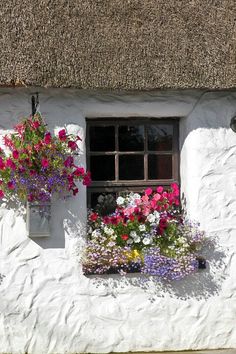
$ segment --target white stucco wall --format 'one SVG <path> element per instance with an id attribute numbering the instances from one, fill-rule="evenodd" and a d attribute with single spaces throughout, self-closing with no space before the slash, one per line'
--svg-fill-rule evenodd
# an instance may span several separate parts
<path id="1" fill-rule="evenodd" d="M 151 278 L 139 282 L 136 276 L 121 277 L 117 276 L 84 277 L 79 262 L 83 238 L 83 230 L 86 217 L 86 190 L 81 186 L 79 198 L 63 202 L 54 202 L 52 214 L 52 236 L 48 239 L 27 239 L 23 210 L 2 205 L 0 209 L 0 353 L 52 353 L 145 351 L 217 348 L 236 348 L 236 147 L 236 134 L 229 129 L 230 118 L 236 113 L 236 92 L 210 92 L 196 91 L 174 92 L 156 92 L 137 94 L 108 93 L 104 94 L 67 90 L 40 90 L 40 110 L 46 118 L 51 131 L 68 124 L 72 130 L 79 130 L 81 136 L 85 137 L 85 117 L 128 116 L 180 117 L 181 181 L 183 199 L 190 217 L 199 220 L 208 237 L 216 240 L 215 246 L 210 245 L 205 252 L 208 262 L 207 269 L 183 280 L 169 284 L 157 283 Z M 30 113 L 30 93 L 36 89 L 0 89 L 0 130 L 4 131 L 14 125 L 19 118 Z M 81 162 L 85 164 L 85 155 L 81 155 Z"/>

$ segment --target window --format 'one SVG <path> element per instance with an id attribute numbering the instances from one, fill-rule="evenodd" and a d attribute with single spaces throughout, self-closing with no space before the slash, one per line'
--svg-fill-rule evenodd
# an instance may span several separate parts
<path id="1" fill-rule="evenodd" d="M 86 140 L 87 148 L 87 167 L 91 171 L 92 179 L 92 183 L 88 190 L 88 207 L 96 208 L 100 202 L 104 206 L 104 213 L 111 211 L 116 197 L 120 194 L 129 191 L 142 191 L 148 186 L 154 187 L 158 185 L 167 186 L 174 181 L 179 182 L 179 160 L 178 137 L 178 119 L 134 118 L 121 118 L 109 119 L 104 118 L 100 119 L 87 119 L 87 136 Z M 104 196 L 110 206 L 105 206 L 104 201 Z M 105 210 L 107 208 L 111 210 Z"/>

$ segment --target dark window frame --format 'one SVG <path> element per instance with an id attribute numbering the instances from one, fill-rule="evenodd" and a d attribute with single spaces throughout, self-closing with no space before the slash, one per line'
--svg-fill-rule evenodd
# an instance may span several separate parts
<path id="1" fill-rule="evenodd" d="M 179 117 L 160 118 L 148 117 L 128 117 L 124 118 L 119 117 L 109 118 L 101 117 L 103 118 L 86 118 L 86 153 L 87 169 L 90 170 L 90 156 L 96 156 L 100 155 L 102 156 L 111 155 L 115 156 L 115 181 L 92 181 L 92 185 L 87 188 L 87 204 L 90 209 L 91 205 L 91 193 L 106 193 L 113 192 L 118 194 L 124 191 L 135 191 L 139 192 L 148 187 L 162 186 L 167 188 L 171 183 L 175 182 L 180 183 L 179 162 L 180 161 L 179 154 Z M 118 129 L 119 125 L 126 125 L 130 126 L 135 125 L 140 124 L 144 125 L 145 134 L 144 135 L 144 151 L 118 151 Z M 147 126 L 154 124 L 170 124 L 173 128 L 173 143 L 172 150 L 164 151 L 156 151 L 148 150 L 147 133 Z M 118 156 L 123 155 L 133 155 L 131 154 L 140 155 L 144 155 L 144 180 L 118 180 L 119 168 Z M 115 125 L 115 149 L 113 152 L 99 151 L 90 151 L 90 140 L 89 131 L 91 126 L 111 126 Z M 151 155 L 172 155 L 172 179 L 148 179 L 148 156 Z"/>

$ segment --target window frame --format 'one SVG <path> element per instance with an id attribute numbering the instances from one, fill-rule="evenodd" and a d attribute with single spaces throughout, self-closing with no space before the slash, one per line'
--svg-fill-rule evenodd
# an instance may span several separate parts
<path id="1" fill-rule="evenodd" d="M 92 184 L 87 189 L 87 204 L 90 209 L 91 205 L 91 194 L 94 193 L 113 192 L 118 194 L 123 191 L 135 191 L 139 192 L 147 187 L 151 187 L 162 186 L 167 188 L 171 183 L 175 182 L 180 183 L 180 171 L 179 164 L 180 160 L 179 151 L 179 117 L 158 118 L 154 117 L 137 117 L 134 116 L 130 117 L 112 117 L 86 118 L 86 155 L 87 169 L 90 170 L 90 156 L 104 156 L 111 155 L 115 156 L 115 180 L 111 181 L 92 181 Z M 117 150 L 118 144 L 118 129 L 119 125 L 144 125 L 144 151 L 121 151 Z M 147 127 L 149 125 L 158 123 L 161 124 L 170 124 L 173 128 L 173 141 L 172 150 L 160 151 L 156 151 L 148 150 Z M 115 126 L 115 149 L 113 152 L 99 151 L 90 151 L 90 138 L 89 131 L 91 126 Z M 118 156 L 123 155 L 133 155 L 144 155 L 144 179 L 132 180 L 118 180 L 119 172 L 119 165 Z M 172 179 L 148 179 L 148 165 L 147 161 L 150 154 L 159 155 L 172 155 Z"/>

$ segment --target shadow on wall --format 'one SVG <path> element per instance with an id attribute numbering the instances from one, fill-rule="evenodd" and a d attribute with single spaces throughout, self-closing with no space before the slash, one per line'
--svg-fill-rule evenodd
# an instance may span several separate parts
<path id="1" fill-rule="evenodd" d="M 117 275 L 98 275 L 86 276 L 92 280 L 92 286 L 96 288 L 105 287 L 112 296 L 116 297 L 126 289 L 133 286 L 140 288 L 149 295 L 149 301 L 154 302 L 161 297 L 165 297 L 166 295 L 183 300 L 193 298 L 198 300 L 207 299 L 218 294 L 221 290 L 221 286 L 227 275 L 226 272 L 226 255 L 224 250 L 220 246 L 216 238 L 208 240 L 202 254 L 207 259 L 207 268 L 203 270 L 199 270 L 195 273 L 181 280 L 173 281 L 168 281 L 160 280 L 153 276 L 147 276 L 140 274 L 128 274 L 125 276 Z"/>

